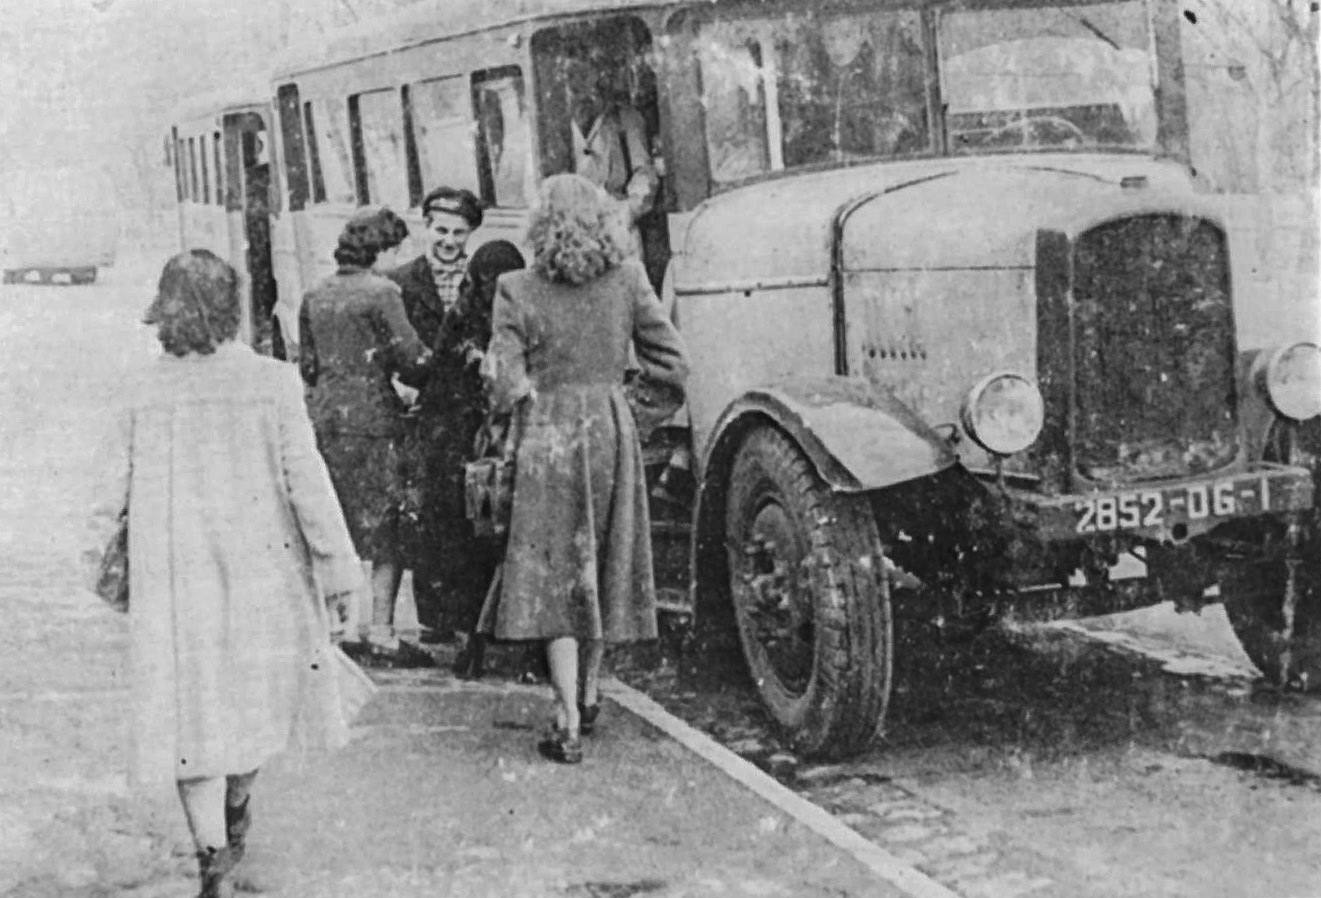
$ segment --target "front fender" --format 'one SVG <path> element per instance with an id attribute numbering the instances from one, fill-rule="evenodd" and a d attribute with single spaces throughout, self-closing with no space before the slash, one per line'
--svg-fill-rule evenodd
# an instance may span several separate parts
<path id="1" fill-rule="evenodd" d="M 818 473 L 832 488 L 844 492 L 862 492 L 892 486 L 944 471 L 957 464 L 957 457 L 940 436 L 894 396 L 861 379 L 843 377 L 796 378 L 751 390 L 734 402 L 721 415 L 701 457 L 690 585 L 696 622 L 707 640 L 736 632 L 727 593 L 728 571 L 724 536 L 728 474 L 744 435 L 759 425 L 781 428 L 803 450 Z"/>
<path id="2" fill-rule="evenodd" d="M 704 473 L 731 455 L 740 435 L 756 422 L 769 422 L 783 430 L 802 448 L 821 477 L 836 491 L 857 492 L 883 488 L 937 473 L 957 463 L 957 456 L 940 436 L 893 395 L 860 378 L 826 377 L 788 380 L 748 391 L 725 410 L 715 427 L 702 458 Z"/>

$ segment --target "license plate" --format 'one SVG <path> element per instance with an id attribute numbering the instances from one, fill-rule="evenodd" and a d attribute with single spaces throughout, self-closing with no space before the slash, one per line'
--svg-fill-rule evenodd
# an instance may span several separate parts
<path id="1" fill-rule="evenodd" d="M 1093 496 L 1074 502 L 1075 532 L 1082 534 L 1162 527 L 1170 524 L 1256 514 L 1270 510 L 1269 480 L 1265 476 L 1201 482 L 1160 489 L 1135 490 Z"/>

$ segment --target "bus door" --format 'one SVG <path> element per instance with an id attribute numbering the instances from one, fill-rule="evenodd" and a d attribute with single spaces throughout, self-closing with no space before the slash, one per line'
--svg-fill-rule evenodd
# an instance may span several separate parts
<path id="1" fill-rule="evenodd" d="M 260 351 L 268 352 L 270 345 L 270 320 L 277 296 L 272 259 L 272 215 L 274 211 L 270 145 L 266 123 L 258 112 L 245 112 L 224 116 L 225 141 L 231 178 L 227 204 L 230 225 L 231 259 L 239 271 L 244 302 L 241 333 Z"/>
<path id="2" fill-rule="evenodd" d="M 555 26 L 536 32 L 532 41 L 541 152 L 541 171 L 546 175 L 576 171 L 594 180 L 618 198 L 632 192 L 630 172 L 646 170 L 653 184 L 649 206 L 635 222 L 639 233 L 639 249 L 653 284 L 658 290 L 669 258 L 668 222 L 663 207 L 666 194 L 665 169 L 660 153 L 660 113 L 656 73 L 651 61 L 652 37 L 643 20 L 625 15 L 608 18 Z M 591 143 L 595 118 L 612 114 L 630 120 L 625 136 L 603 148 Z"/>

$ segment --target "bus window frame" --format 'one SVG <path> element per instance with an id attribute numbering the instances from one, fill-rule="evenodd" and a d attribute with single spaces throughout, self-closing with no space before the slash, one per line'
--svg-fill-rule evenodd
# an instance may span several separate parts
<path id="1" fill-rule="evenodd" d="M 302 102 L 302 119 L 304 139 L 307 152 L 309 170 L 310 204 L 321 204 L 326 202 L 326 190 L 316 130 L 313 102 L 310 98 Z"/>
<path id="2" fill-rule="evenodd" d="M 203 205 L 210 205 L 212 201 L 207 146 L 207 135 L 204 131 L 198 137 L 198 144 L 200 161 L 201 183 L 202 188 L 201 201 Z"/>
<path id="3" fill-rule="evenodd" d="M 373 175 L 367 156 L 367 142 L 363 125 L 362 98 L 377 95 L 393 95 L 382 99 L 393 99 L 390 104 L 397 115 L 398 134 L 402 145 L 403 137 L 403 109 L 399 86 L 391 86 L 383 88 L 361 90 L 349 96 L 349 115 L 350 133 L 357 189 L 358 205 L 372 204 L 398 207 L 399 203 L 394 203 L 386 196 L 374 197 L 370 188 Z M 394 186 L 403 188 L 402 195 L 404 203 L 408 203 L 407 146 L 400 145 L 400 162 L 404 163 L 395 174 L 402 178 L 402 183 Z M 383 175 L 393 174 L 387 170 L 375 174 L 380 183 Z M 387 189 L 382 186 L 381 193 L 388 193 Z"/>
<path id="4" fill-rule="evenodd" d="M 270 187 L 272 194 L 268 201 L 274 215 L 282 208 L 279 202 L 281 169 L 284 183 L 287 187 L 289 211 L 299 212 L 306 208 L 310 196 L 309 173 L 306 147 L 303 141 L 304 130 L 300 93 L 296 84 L 289 83 L 278 86 L 272 110 L 273 121 L 264 123 L 268 142 L 267 159 L 270 171 Z"/>
<path id="5" fill-rule="evenodd" d="M 213 132 L 212 139 L 214 170 L 214 200 L 217 205 L 225 207 L 225 196 L 224 187 L 228 179 L 224 178 L 222 155 L 222 132 L 218 130 Z"/>
<path id="6" fill-rule="evenodd" d="M 417 156 L 409 159 L 410 166 L 416 162 L 418 192 L 414 200 L 413 209 L 419 206 L 428 188 L 427 181 L 432 180 L 432 188 L 442 183 L 448 186 L 479 191 L 481 187 L 481 169 L 477 154 L 476 117 L 469 77 L 471 73 L 465 69 L 416 79 L 403 86 L 402 91 L 406 98 L 404 112 L 407 129 L 405 133 L 406 148 L 410 146 Z M 425 88 L 432 85 L 444 85 L 447 91 L 453 86 L 451 99 L 461 100 L 454 110 L 462 114 L 448 119 L 439 119 L 431 125 L 440 124 L 443 135 L 451 131 L 461 131 L 471 150 L 468 156 L 468 168 L 462 179 L 451 176 L 440 177 L 438 172 L 429 171 L 433 166 L 423 163 L 430 160 L 430 154 L 423 151 L 431 144 L 422 140 L 417 130 L 422 121 L 417 114 L 420 92 L 416 88 Z"/>
<path id="7" fill-rule="evenodd" d="M 537 172 L 536 127 L 532 119 L 534 112 L 530 102 L 528 79 L 521 65 L 506 65 L 493 68 L 471 71 L 469 81 L 469 98 L 472 120 L 478 184 L 481 198 L 489 205 L 496 208 L 525 209 L 530 207 L 529 176 Z M 488 135 L 480 116 L 480 95 L 491 83 L 508 80 L 512 83 L 521 114 L 521 123 L 526 143 L 517 203 L 505 202 L 500 195 L 488 143 Z"/>
<path id="8" fill-rule="evenodd" d="M 313 94 L 309 93 L 305 100 L 313 107 L 313 115 L 308 121 L 312 122 L 312 138 L 317 145 L 318 159 L 321 165 L 324 198 L 320 204 L 347 206 L 358 206 L 358 183 L 348 99 L 345 95 Z M 335 164 L 327 166 L 327 158 L 333 158 Z M 332 170 L 337 178 L 327 177 Z"/>
<path id="9" fill-rule="evenodd" d="M 199 202 L 199 189 L 198 171 L 196 149 L 196 141 L 194 136 L 189 136 L 187 140 L 191 192 L 189 196 L 190 200 L 194 202 Z"/>
<path id="10" fill-rule="evenodd" d="M 185 198 L 184 173 L 181 160 L 182 140 L 178 135 L 178 126 L 172 126 L 169 139 L 171 143 L 171 167 L 174 174 L 176 193 L 176 203 L 182 203 Z"/>

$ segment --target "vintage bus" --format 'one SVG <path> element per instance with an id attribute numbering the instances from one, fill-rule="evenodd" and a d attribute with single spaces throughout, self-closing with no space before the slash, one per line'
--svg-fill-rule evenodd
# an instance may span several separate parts
<path id="1" fill-rule="evenodd" d="M 1305 687 L 1321 682 L 1321 602 L 1316 502 L 1321 452 L 1321 349 L 1307 340 L 1246 352 L 1237 343 L 1228 227 L 1190 175 L 1177 2 L 1169 0 L 522 0 L 450 0 L 347 31 L 281 63 L 274 78 L 279 160 L 302 283 L 328 268 L 335 234 L 350 210 L 367 202 L 414 210 L 426 189 L 441 182 L 474 188 L 491 208 L 477 238 L 519 237 L 537 181 L 572 166 L 567 60 L 592 58 L 648 123 L 663 210 L 643 223 L 643 250 L 693 354 L 687 410 L 659 433 L 650 458 L 691 458 L 693 489 L 655 517 L 658 546 L 682 541 L 686 595 L 698 626 L 736 631 L 754 681 L 775 720 L 798 751 L 841 755 L 866 745 L 882 726 L 890 690 L 895 615 L 973 621 L 1021 602 L 1116 607 L 1168 600 L 1196 609 L 1220 591 L 1247 652 L 1270 677 Z M 1146 565 L 1137 588 L 1113 589 L 1106 573 L 1125 555 Z M 281 289 L 278 315 L 294 322 L 297 298 Z"/>
<path id="2" fill-rule="evenodd" d="M 239 273 L 244 304 L 241 331 L 243 339 L 267 351 L 282 344 L 278 329 L 273 326 L 277 296 L 282 295 L 295 302 L 303 287 L 294 275 L 296 268 L 292 229 L 274 157 L 272 140 L 274 117 L 270 92 L 265 83 L 236 86 L 190 99 L 173 113 L 165 143 L 166 159 L 173 169 L 177 203 L 178 234 L 181 248 L 207 248 L 230 261 Z"/>

